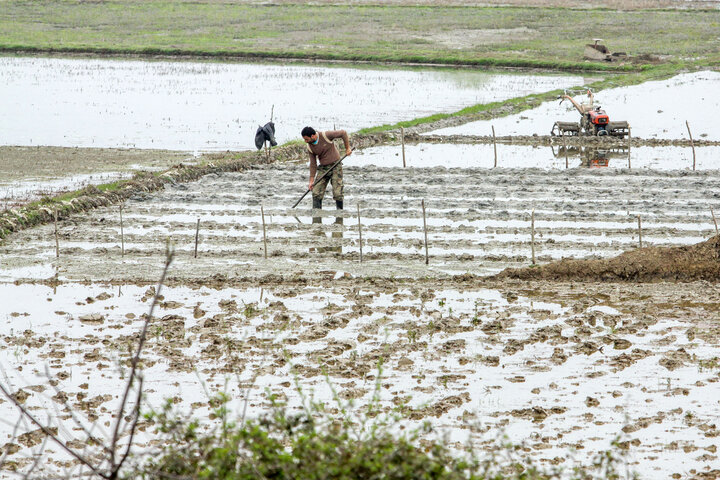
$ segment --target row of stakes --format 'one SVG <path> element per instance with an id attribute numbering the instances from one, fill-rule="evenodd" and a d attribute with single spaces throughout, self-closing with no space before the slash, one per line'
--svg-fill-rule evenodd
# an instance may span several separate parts
<path id="1" fill-rule="evenodd" d="M 421 202 L 423 214 L 424 242 L 425 250 L 425 264 L 429 264 L 426 216 L 424 198 Z M 534 208 L 531 214 L 531 246 L 532 264 L 535 265 L 534 217 Z M 264 258 L 267 258 L 267 240 L 266 227 L 264 215 L 264 208 L 261 204 L 261 214 L 263 226 Z M 691 131 L 688 120 L 685 121 L 690 140 L 693 156 L 693 170 L 696 170 L 696 156 L 693 137 Z M 361 264 L 363 259 L 362 246 L 362 229 L 360 215 L 360 208 L 357 204 L 358 214 L 359 246 Z M 59 239 L 57 223 L 57 209 L 54 213 L 56 254 L 56 258 L 59 258 Z M 124 238 L 122 214 L 123 204 L 119 206 L 120 214 L 121 244 L 121 255 L 124 256 Z M 404 127 L 401 127 L 401 138 L 403 167 L 406 168 L 405 140 Z M 495 129 L 493 124 L 491 127 L 493 139 L 494 155 L 494 167 L 497 167 L 497 146 Z M 195 237 L 194 258 L 197 258 L 197 254 L 199 239 L 200 220 L 198 217 Z M 639 248 L 642 248 L 642 235 L 641 216 L 637 215 Z M 569 160 L 568 160 L 565 136 L 563 134 L 563 140 L 565 151 L 566 167 L 568 167 Z M 716 231 L 719 235 L 717 222 L 711 207 L 711 212 Z M 630 130 L 628 133 L 628 145 L 630 142 Z M 628 166 L 630 169 L 630 159 L 628 153 Z M 270 150 L 266 148 L 266 153 Z"/>
<path id="2" fill-rule="evenodd" d="M 428 239 L 425 201 L 421 198 L 421 204 L 423 219 L 424 244 L 425 254 L 425 264 L 429 265 Z M 536 265 L 535 252 L 535 209 L 531 210 L 531 259 L 532 265 Z M 357 211 L 359 242 L 359 262 L 363 263 L 362 230 L 360 206 L 358 203 Z M 264 258 L 268 259 L 267 238 L 267 231 L 264 212 L 264 206 L 261 204 L 261 215 L 263 232 Z M 57 208 L 54 212 L 54 231 L 56 250 L 56 258 L 60 257 Z M 122 212 L 124 205 L 120 204 L 119 208 L 121 247 L 121 256 L 124 256 L 124 232 Z M 199 217 L 197 220 L 195 236 L 194 253 L 193 257 L 197 258 L 198 250 L 200 226 L 201 221 Z M 640 215 L 637 215 L 638 233 L 638 248 L 642 248 L 642 220 Z M 710 206 L 710 211 L 717 235 L 720 235 L 718 224 L 713 210 Z"/>
<path id="3" fill-rule="evenodd" d="M 696 155 L 693 138 L 688 121 L 686 120 L 686 125 L 692 150 L 693 160 L 693 171 L 696 171 Z M 403 168 L 407 167 L 406 166 L 405 141 L 405 136 L 404 127 L 400 127 L 401 133 L 401 144 L 402 152 Z M 497 150 L 497 146 L 495 129 L 493 124 L 491 127 L 493 140 L 494 154 L 494 167 L 496 168 L 498 159 Z M 565 135 L 562 135 L 563 141 L 563 145 L 565 153 L 566 167 L 567 169 L 569 166 L 567 144 Z M 629 126 L 628 128 L 628 147 L 630 146 L 631 140 L 631 131 Z M 630 157 L 630 153 L 628 149 L 628 168 L 631 168 Z"/>

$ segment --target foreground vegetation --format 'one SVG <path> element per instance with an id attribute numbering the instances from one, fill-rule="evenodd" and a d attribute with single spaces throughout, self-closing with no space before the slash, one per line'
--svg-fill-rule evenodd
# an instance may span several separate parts
<path id="1" fill-rule="evenodd" d="M 601 9 L 584 9 L 500 7 L 336 5 L 313 6 L 305 4 L 259 5 L 218 2 L 133 1 L 129 0 L 90 2 L 75 0 L 61 2 L 7 0 L 0 11 L 0 51 L 77 52 L 113 54 L 145 54 L 351 60 L 532 67 L 583 70 L 616 70 L 639 69 L 638 64 L 620 65 L 583 61 L 583 47 L 595 37 L 604 38 L 611 51 L 624 51 L 632 55 L 658 55 L 665 62 L 687 65 L 720 64 L 720 53 L 717 48 L 717 29 L 720 22 L 720 10 L 665 10 L 621 11 Z"/>
<path id="2" fill-rule="evenodd" d="M 170 400 L 162 411 L 146 414 L 145 419 L 152 423 L 164 446 L 161 451 L 141 455 L 135 459 L 135 466 L 126 472 L 125 478 L 158 479 L 165 478 L 238 480 L 243 479 L 324 479 L 345 480 L 368 479 L 403 480 L 530 480 L 573 479 L 577 480 L 635 478 L 635 474 L 628 469 L 622 442 L 613 441 L 609 449 L 599 454 L 588 464 L 579 464 L 563 468 L 541 466 L 524 454 L 524 448 L 498 440 L 490 451 L 478 451 L 468 446 L 464 452 L 455 452 L 444 439 L 420 441 L 421 437 L 436 436 L 429 424 L 405 434 L 391 433 L 402 424 L 399 416 L 380 414 L 375 403 L 357 409 L 358 414 L 352 414 L 353 406 L 336 398 L 336 408 L 327 408 L 320 404 L 306 403 L 303 413 L 290 416 L 284 406 L 274 402 L 271 412 L 261 418 L 249 420 L 231 415 L 228 405 L 230 398 L 222 393 L 209 402 L 215 407 L 210 425 L 177 415 Z"/>

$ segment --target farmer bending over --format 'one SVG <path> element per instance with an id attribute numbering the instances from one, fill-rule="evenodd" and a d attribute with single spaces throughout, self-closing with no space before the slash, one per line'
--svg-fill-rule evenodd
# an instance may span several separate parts
<path id="1" fill-rule="evenodd" d="M 343 138 L 346 156 L 352 153 L 347 132 L 343 130 L 317 132 L 310 126 L 303 128 L 301 134 L 307 145 L 310 159 L 310 177 L 308 189 L 312 190 L 313 204 L 313 209 L 321 209 L 323 199 L 329 179 L 332 184 L 332 191 L 337 209 L 343 209 L 343 173 L 341 164 L 335 167 L 330 174 L 315 183 L 316 174 L 321 177 L 332 165 L 341 158 L 337 148 L 333 142 L 334 139 Z"/>

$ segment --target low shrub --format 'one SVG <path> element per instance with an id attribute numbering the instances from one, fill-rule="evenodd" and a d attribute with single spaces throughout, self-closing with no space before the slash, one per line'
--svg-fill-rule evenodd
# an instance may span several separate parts
<path id="1" fill-rule="evenodd" d="M 625 467 L 625 453 L 617 439 L 610 449 L 597 455 L 589 465 L 575 465 L 564 468 L 539 468 L 536 461 L 524 454 L 527 449 L 504 442 L 497 442 L 495 448 L 480 455 L 470 447 L 460 452 L 450 447 L 445 439 L 427 440 L 435 435 L 428 423 L 405 434 L 397 434 L 401 420 L 398 416 L 379 415 L 372 402 L 356 416 L 351 416 L 346 405 L 328 412 L 321 404 L 310 404 L 299 414 L 288 414 L 285 406 L 273 400 L 270 412 L 261 418 L 232 420 L 228 406 L 229 396 L 222 394 L 210 400 L 214 409 L 210 417 L 215 419 L 210 426 L 178 415 L 171 400 L 159 411 L 146 414 L 146 420 L 153 424 L 163 449 L 159 452 L 146 452 L 137 457 L 135 467 L 125 474 L 126 478 L 150 480 L 161 479 L 206 479 L 232 480 L 253 479 L 353 480 L 360 479 L 407 480 L 413 479 L 524 480 L 571 479 L 577 480 L 635 478 Z"/>

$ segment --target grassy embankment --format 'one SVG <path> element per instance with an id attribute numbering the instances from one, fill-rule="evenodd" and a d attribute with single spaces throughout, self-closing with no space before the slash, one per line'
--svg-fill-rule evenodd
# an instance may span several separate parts
<path id="1" fill-rule="evenodd" d="M 200 1 L 196 3 L 115 1 L 100 2 L 70 1 L 10 1 L 0 9 L 0 49 L 6 51 L 67 52 L 156 55 L 189 55 L 215 57 L 283 58 L 474 65 L 576 70 L 638 71 L 639 65 L 619 66 L 615 64 L 589 63 L 582 60 L 583 46 L 594 38 L 604 38 L 611 49 L 636 55 L 651 54 L 667 56 L 669 61 L 694 64 L 720 63 L 717 40 L 720 11 L 676 10 L 618 11 L 599 9 L 525 8 L 516 7 L 312 6 L 304 4 L 254 5 Z"/>

